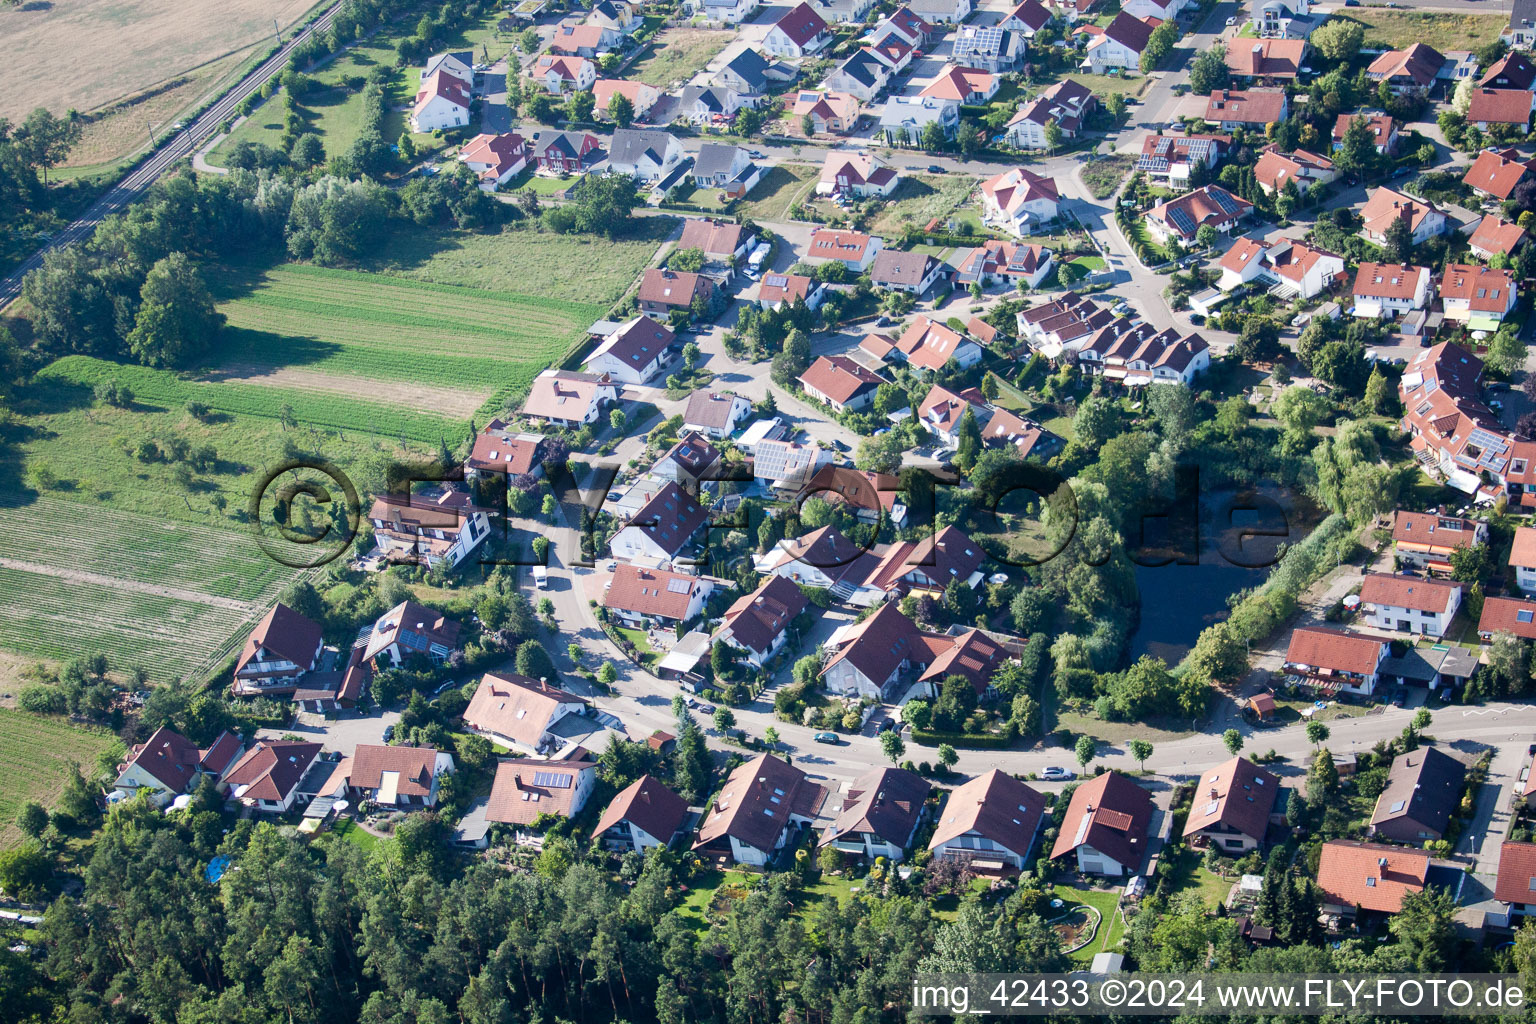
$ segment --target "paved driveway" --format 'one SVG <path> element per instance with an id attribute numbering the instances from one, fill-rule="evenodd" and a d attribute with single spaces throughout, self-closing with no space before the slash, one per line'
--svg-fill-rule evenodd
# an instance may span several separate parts
<path id="1" fill-rule="evenodd" d="M 288 727 L 277 729 L 262 729 L 257 732 L 257 739 L 279 739 L 290 734 L 309 740 L 322 743 L 325 750 L 338 752 L 349 757 L 358 745 L 383 744 L 383 733 L 388 726 L 397 724 L 401 716 L 397 711 L 380 711 L 376 710 L 366 715 L 348 711 L 335 720 L 321 720 L 319 716 L 306 715 Z"/>

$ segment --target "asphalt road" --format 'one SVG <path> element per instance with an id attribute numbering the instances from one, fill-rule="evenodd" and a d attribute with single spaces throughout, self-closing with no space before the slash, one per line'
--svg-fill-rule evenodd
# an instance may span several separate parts
<path id="1" fill-rule="evenodd" d="M 0 280 L 0 309 L 4 309 L 19 297 L 25 275 L 41 265 L 46 252 L 86 239 L 101 220 L 133 201 L 178 161 L 189 156 L 234 114 L 239 104 L 285 68 L 290 52 L 314 33 L 328 28 L 338 8 L 337 3 L 292 37 L 271 57 L 234 86 L 181 131 L 171 136 L 93 204 L 82 216 L 57 233 L 48 243 L 20 264 L 11 274 Z"/>

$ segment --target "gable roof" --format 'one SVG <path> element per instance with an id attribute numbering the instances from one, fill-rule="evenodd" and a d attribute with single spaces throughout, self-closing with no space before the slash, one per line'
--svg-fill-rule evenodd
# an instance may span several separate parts
<path id="1" fill-rule="evenodd" d="M 1206 121 L 1227 122 L 1262 125 L 1281 120 L 1287 105 L 1285 93 L 1279 89 L 1254 89 L 1245 91 L 1218 90 L 1211 92 L 1205 116 Z"/>
<path id="2" fill-rule="evenodd" d="M 588 705 L 587 699 L 559 689 L 540 680 L 514 674 L 485 673 L 462 717 L 466 725 L 484 731 L 506 736 L 530 747 L 536 747 L 549 725 L 551 717 L 561 704 Z"/>
<path id="3" fill-rule="evenodd" d="M 1295 78 L 1299 71 L 1308 44 L 1306 40 L 1270 38 L 1262 39 L 1238 38 L 1228 42 L 1225 62 L 1232 73 L 1240 76 L 1278 78 Z"/>
<path id="4" fill-rule="evenodd" d="M 837 355 L 825 355 L 819 357 L 799 378 L 803 385 L 820 393 L 839 404 L 845 404 L 856 396 L 885 382 L 884 378 L 845 356 Z"/>
<path id="5" fill-rule="evenodd" d="M 1516 528 L 1507 562 L 1510 566 L 1536 568 L 1536 528 L 1523 526 Z M 1471 546 L 1472 542 L 1468 541 L 1464 546 Z"/>
<path id="6" fill-rule="evenodd" d="M 770 66 L 768 62 L 753 49 L 745 48 L 726 64 L 726 67 L 743 80 L 746 85 L 755 91 L 767 88 L 767 72 Z"/>
<path id="7" fill-rule="evenodd" d="M 772 305 L 782 301 L 792 303 L 797 299 L 807 300 L 815 284 L 810 277 L 801 275 L 765 273 L 759 286 L 758 299 L 763 304 Z"/>
<path id="8" fill-rule="evenodd" d="M 1035 0 L 1024 0 L 1007 16 L 1015 19 L 1033 31 L 1038 31 L 1051 21 L 1052 15 L 1046 8 Z"/>
<path id="9" fill-rule="evenodd" d="M 1404 77 L 1411 79 L 1414 84 L 1422 88 L 1432 84 L 1445 61 L 1445 57 L 1433 48 L 1423 43 L 1415 43 L 1404 50 L 1391 50 L 1378 56 L 1367 68 L 1367 74 L 1374 80 Z"/>
<path id="10" fill-rule="evenodd" d="M 546 78 L 550 72 L 554 72 L 561 80 L 573 83 L 579 81 L 586 67 L 596 67 L 587 58 L 571 55 L 547 55 L 539 57 L 530 73 L 531 78 Z"/>
<path id="11" fill-rule="evenodd" d="M 638 294 L 639 301 L 677 307 L 689 307 L 696 296 L 707 296 L 713 289 L 713 283 L 709 278 L 694 272 L 672 270 L 652 267 L 646 270 Z"/>
<path id="12" fill-rule="evenodd" d="M 622 562 L 616 567 L 610 586 L 604 593 L 604 607 L 638 614 L 676 620 L 684 619 L 694 598 L 708 590 L 708 586 L 700 577 L 665 570 L 648 568 Z"/>
<path id="13" fill-rule="evenodd" d="M 1525 639 L 1536 639 L 1536 601 L 1521 598 L 1505 597 L 1489 597 L 1485 599 L 1477 630 L 1484 633 L 1506 632 Z"/>
<path id="14" fill-rule="evenodd" d="M 674 482 L 669 482 L 646 502 L 625 524 L 625 528 L 633 527 L 641 530 L 666 553 L 674 556 L 682 551 L 688 541 L 707 520 L 708 512 L 690 495 L 685 492 Z"/>
<path id="15" fill-rule="evenodd" d="M 501 823 L 530 824 L 542 813 L 568 817 L 575 813 L 577 793 L 581 788 L 581 775 L 596 772 L 591 765 L 570 762 L 523 759 L 499 760 L 485 814 L 488 821 Z"/>
<path id="16" fill-rule="evenodd" d="M 1139 54 L 1144 50 L 1153 31 L 1153 26 L 1146 21 L 1123 12 L 1116 15 L 1109 25 L 1104 28 L 1103 36 L 1120 44 Z"/>
<path id="17" fill-rule="evenodd" d="M 581 420 L 592 404 L 605 389 L 617 391 L 608 376 L 561 370 L 546 370 L 534 379 L 522 411 L 528 417 L 567 420 Z"/>
<path id="18" fill-rule="evenodd" d="M 1352 294 L 1357 297 L 1412 299 L 1416 295 L 1420 283 L 1426 279 L 1429 273 L 1427 268 L 1407 265 L 1360 263 L 1354 283 Z"/>
<path id="19" fill-rule="evenodd" d="M 801 496 L 816 495 L 832 503 L 843 502 L 866 512 L 889 511 L 896 504 L 901 485 L 898 477 L 838 465 L 828 464 L 822 466 L 800 491 Z"/>
<path id="20" fill-rule="evenodd" d="M 1440 283 L 1441 300 L 1464 300 L 1473 312 L 1505 313 L 1515 295 L 1516 286 L 1510 271 L 1466 264 L 1452 263 L 1447 265 Z"/>
<path id="21" fill-rule="evenodd" d="M 656 129 L 630 129 L 616 129 L 609 145 L 609 160 L 611 165 L 628 167 L 633 166 L 637 167 L 647 159 L 659 166 L 665 164 L 667 151 L 678 146 L 677 140 L 667 132 Z"/>
<path id="22" fill-rule="evenodd" d="M 460 623 L 409 599 L 382 614 L 373 624 L 366 636 L 365 659 L 373 659 L 392 645 L 399 644 L 408 654 L 428 654 L 434 644 L 452 650 L 457 648 L 461 628 Z"/>
<path id="23" fill-rule="evenodd" d="M 1431 215 L 1440 211 L 1431 203 L 1414 198 L 1390 188 L 1380 187 L 1371 193 L 1361 213 L 1362 221 L 1366 230 L 1373 234 L 1384 235 L 1393 220 L 1401 218 L 1407 220 L 1410 230 L 1415 230 Z"/>
<path id="24" fill-rule="evenodd" d="M 1493 214 L 1488 214 L 1481 219 L 1469 239 L 1471 248 L 1492 254 L 1511 254 L 1525 240 L 1526 230 L 1517 224 L 1506 221 Z"/>
<path id="25" fill-rule="evenodd" d="M 1525 163 L 1518 159 L 1518 153 L 1512 149 L 1501 151 L 1486 149 L 1480 152 L 1462 179 L 1464 183 L 1475 189 L 1492 195 L 1502 200 L 1509 198 L 1517 184 L 1524 178 L 1528 169 Z"/>
<path id="26" fill-rule="evenodd" d="M 675 332 L 668 327 L 646 316 L 638 315 L 611 334 L 588 358 L 589 364 L 602 356 L 607 356 L 636 370 L 640 370 L 648 366 L 673 345 L 676 339 Z"/>
<path id="27" fill-rule="evenodd" d="M 1197 784 L 1183 834 L 1187 836 L 1219 824 L 1233 829 L 1262 843 L 1266 836 L 1269 820 L 1280 786 L 1280 778 L 1243 757 L 1235 756 L 1230 760 L 1206 771 Z"/>
<path id="28" fill-rule="evenodd" d="M 972 833 L 995 842 L 1021 857 L 1026 857 L 1047 807 L 1045 797 L 1028 785 L 995 768 L 952 790 L 940 813 L 930 845 L 932 849 L 961 836 Z"/>
<path id="29" fill-rule="evenodd" d="M 1119 772 L 1110 771 L 1078 786 L 1074 791 L 1051 855 L 1053 860 L 1086 845 L 1110 857 L 1132 872 L 1138 870 L 1147 851 L 1147 828 L 1153 814 L 1153 802 L 1147 791 Z"/>
<path id="30" fill-rule="evenodd" d="M 1536 100 L 1536 94 L 1526 90 L 1477 88 L 1473 92 L 1466 118 L 1469 123 L 1491 122 L 1496 123 L 1508 123 L 1523 126 L 1529 121 L 1533 104 Z"/>
<path id="31" fill-rule="evenodd" d="M 1271 144 L 1265 147 L 1253 170 L 1258 184 L 1277 190 L 1282 188 L 1287 181 L 1305 178 L 1312 173 L 1333 171 L 1333 161 L 1323 156 L 1299 149 L 1287 154 L 1279 152 L 1278 145 Z"/>
<path id="32" fill-rule="evenodd" d="M 888 249 L 882 249 L 876 256 L 871 267 L 871 282 L 877 285 L 899 285 L 916 287 L 931 276 L 941 265 L 939 261 L 929 254 Z"/>
<path id="33" fill-rule="evenodd" d="M 785 576 L 770 576 L 753 592 L 743 596 L 733 603 L 724 615 L 720 632 L 729 634 L 734 641 L 760 655 L 771 650 L 775 641 L 796 617 L 806 609 L 808 601 L 797 585 Z"/>
<path id="34" fill-rule="evenodd" d="M 850 782 L 841 807 L 833 824 L 823 834 L 820 841 L 822 846 L 849 834 L 868 834 L 898 847 L 904 847 L 912 836 L 932 787 L 926 780 L 912 772 L 891 766 L 872 768 Z"/>
<path id="35" fill-rule="evenodd" d="M 978 69 L 946 65 L 937 78 L 920 92 L 919 95 L 953 100 L 964 103 L 973 93 L 985 93 L 992 85 L 995 79 L 991 73 Z"/>
<path id="36" fill-rule="evenodd" d="M 1327 669 L 1364 675 L 1374 674 L 1387 641 L 1349 631 L 1300 626 L 1293 631 L 1289 644 L 1285 663 L 1291 665 L 1303 665 L 1316 669 Z"/>
<path id="37" fill-rule="evenodd" d="M 1378 573 L 1366 573 L 1359 596 L 1363 604 L 1384 607 L 1398 607 L 1439 614 L 1445 612 L 1453 596 L 1462 590 L 1461 584 L 1425 578 Z"/>
<path id="38" fill-rule="evenodd" d="M 779 837 L 790 823 L 790 814 L 814 818 L 826 799 L 827 791 L 809 779 L 801 770 L 767 753 L 737 767 L 725 781 L 700 829 L 695 849 L 728 836 L 747 846 L 766 852 L 774 850 Z"/>
<path id="39" fill-rule="evenodd" d="M 259 651 L 265 650 L 297 665 L 302 669 L 311 668 L 322 641 L 322 631 L 319 625 L 279 601 L 257 625 L 248 639 L 236 663 L 235 672 L 239 673 L 256 658 Z"/>
<path id="40" fill-rule="evenodd" d="M 1055 180 L 1020 167 L 1012 167 L 982 182 L 981 187 L 983 194 L 991 199 L 1002 210 L 1011 213 L 1031 201 L 1043 199 L 1055 204 L 1060 198 Z"/>
<path id="41" fill-rule="evenodd" d="M 950 676 L 959 676 L 971 684 L 978 696 L 985 695 L 991 678 L 1006 659 L 1006 651 L 980 628 L 973 628 L 955 638 L 947 638 L 947 643 L 934 639 L 927 642 L 933 659 L 919 678 L 938 687 Z"/>
<path id="42" fill-rule="evenodd" d="M 1421 747 L 1396 756 L 1387 775 L 1386 784 L 1375 805 L 1370 823 L 1374 826 L 1401 818 L 1441 833 L 1446 830 L 1451 814 L 1458 804 L 1467 767 L 1459 760 L 1433 747 Z"/>
<path id="43" fill-rule="evenodd" d="M 202 758 L 197 746 L 186 738 L 168 727 L 161 726 L 143 743 L 133 747 L 123 767 L 136 765 L 173 793 L 182 794 L 193 779 Z"/>
<path id="44" fill-rule="evenodd" d="M 685 407 L 683 423 L 713 429 L 727 429 L 733 424 L 732 413 L 736 403 L 746 401 L 734 393 L 699 390 L 691 394 Z"/>
<path id="45" fill-rule="evenodd" d="M 784 538 L 775 547 L 770 568 L 777 568 L 792 562 L 798 562 L 817 569 L 834 582 L 847 578 L 856 583 L 861 583 L 867 579 L 876 561 L 870 550 L 855 544 L 830 524 L 796 538 Z"/>
<path id="46" fill-rule="evenodd" d="M 1377 146 L 1385 146 L 1396 126 L 1396 120 L 1384 112 L 1358 112 L 1338 114 L 1331 134 L 1332 142 L 1340 143 L 1355 120 L 1360 119 L 1365 120 Z"/>
<path id="47" fill-rule="evenodd" d="M 1536 67 L 1526 55 L 1518 50 L 1512 50 L 1489 67 L 1477 84 L 1484 87 L 1529 90 L 1536 82 Z"/>
<path id="48" fill-rule="evenodd" d="M 773 29 L 781 31 L 798 47 L 803 47 L 828 30 L 827 24 L 808 3 L 802 2 L 789 11 L 773 25 Z"/>
<path id="49" fill-rule="evenodd" d="M 321 744 L 310 742 L 264 740 L 256 743 L 228 770 L 223 781 L 229 785 L 237 798 L 281 802 L 293 791 L 322 749 Z"/>
<path id="50" fill-rule="evenodd" d="M 916 367 L 935 370 L 942 369 L 950 358 L 955 357 L 962 346 L 975 344 L 953 329 L 926 316 L 918 316 L 896 342 L 896 347 L 906 355 L 908 363 Z"/>
<path id="51" fill-rule="evenodd" d="M 1394 517 L 1393 540 L 1396 544 L 1412 543 L 1447 548 L 1469 548 L 1478 544 L 1475 521 L 1461 517 L 1428 512 L 1397 510 Z M 1515 549 L 1519 549 L 1521 528 L 1516 530 Z M 1536 548 L 1531 553 L 1536 558 Z M 1511 564 L 1520 564 L 1514 562 L 1512 553 Z M 1536 566 L 1536 559 L 1529 564 Z M 1532 531 L 1535 541 L 1536 531 Z"/>
<path id="52" fill-rule="evenodd" d="M 1210 184 L 1165 202 L 1148 211 L 1147 216 L 1161 220 L 1182 237 L 1188 239 L 1195 237 L 1199 227 L 1207 223 L 1220 224 L 1236 222 L 1253 209 L 1253 204 L 1233 194 L 1219 185 Z"/>
<path id="53" fill-rule="evenodd" d="M 819 228 L 813 234 L 806 254 L 808 258 L 812 257 L 843 261 L 862 262 L 873 240 L 872 236 L 859 232 Z"/>
<path id="54" fill-rule="evenodd" d="M 600 835 L 622 821 L 627 821 L 664 843 L 681 829 L 688 816 L 688 804 L 685 800 L 655 777 L 647 773 L 618 793 L 604 811 L 594 830 L 594 835 Z"/>
<path id="55" fill-rule="evenodd" d="M 443 68 L 439 68 L 424 80 L 414 100 L 413 114 L 420 115 L 433 100 L 441 98 L 457 106 L 467 109 L 471 103 L 467 84 Z"/>
<path id="56" fill-rule="evenodd" d="M 378 789 L 382 784 L 385 771 L 398 774 L 397 791 L 402 796 L 425 797 L 430 795 L 438 751 L 432 747 L 397 746 L 359 744 L 352 755 L 348 783 L 351 787 L 361 789 Z"/>
<path id="57" fill-rule="evenodd" d="M 985 397 L 978 389 L 972 388 L 958 394 L 935 383 L 918 406 L 917 417 L 926 426 L 933 426 L 946 432 L 957 427 L 967 408 L 974 409 L 979 428 L 989 413 Z"/>
<path id="58" fill-rule="evenodd" d="M 473 448 L 465 463 L 466 467 L 479 471 L 488 471 L 504 473 L 514 476 L 531 472 L 541 461 L 543 437 L 535 434 L 511 435 L 488 427 L 476 436 Z"/>
<path id="59" fill-rule="evenodd" d="M 1317 881 L 1328 903 L 1387 913 L 1397 913 L 1405 895 L 1423 891 L 1430 862 L 1429 854 L 1400 847 L 1343 840 L 1330 840 L 1323 844 L 1317 872 Z"/>
<path id="60" fill-rule="evenodd" d="M 1536 842 L 1526 842 L 1507 840 L 1501 844 L 1494 898 L 1505 903 L 1527 905 L 1536 904 Z"/>
<path id="61" fill-rule="evenodd" d="M 695 176 L 712 176 L 730 173 L 738 157 L 746 154 L 740 147 L 717 143 L 703 143 L 696 156 L 692 172 Z M 714 228 L 711 237 L 716 247 L 705 252 L 733 253 L 745 229 L 739 224 L 690 218 L 685 225 L 685 238 L 690 226 L 696 223 L 712 224 Z M 703 229 L 695 227 L 693 238 L 703 237 Z M 728 250 L 717 247 L 727 241 L 733 244 Z M 685 245 L 680 241 L 679 248 L 703 246 Z M 734 231 L 726 230 L 733 227 Z"/>
<path id="62" fill-rule="evenodd" d="M 827 662 L 822 671 L 823 676 L 838 664 L 847 663 L 877 686 L 885 683 L 905 660 L 928 661 L 926 646 L 921 645 L 919 628 L 892 603 L 884 603 L 869 617 L 842 632 L 839 638 L 842 645 Z"/>

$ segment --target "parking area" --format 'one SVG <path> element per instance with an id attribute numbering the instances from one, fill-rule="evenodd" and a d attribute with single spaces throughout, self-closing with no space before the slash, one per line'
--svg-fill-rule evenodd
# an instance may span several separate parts
<path id="1" fill-rule="evenodd" d="M 322 744 L 324 750 L 351 756 L 357 745 L 383 744 L 385 731 L 399 722 L 401 715 L 396 711 L 381 711 L 376 709 L 370 713 L 342 712 L 339 717 L 327 719 L 313 714 L 300 714 L 290 725 L 280 728 L 258 730 L 257 739 L 277 740 L 290 735 Z"/>

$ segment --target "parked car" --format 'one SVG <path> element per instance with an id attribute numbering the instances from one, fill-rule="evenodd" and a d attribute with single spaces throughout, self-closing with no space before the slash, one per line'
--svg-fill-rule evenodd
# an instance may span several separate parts
<path id="1" fill-rule="evenodd" d="M 387 743 L 392 739 L 396 728 L 393 723 L 385 728 L 382 735 L 383 742 Z"/>
<path id="2" fill-rule="evenodd" d="M 706 703 L 700 703 L 698 706 L 698 710 L 703 714 L 708 715 L 712 715 L 716 712 L 717 708 L 713 705 Z"/>
<path id="3" fill-rule="evenodd" d="M 1236 17 L 1228 17 L 1225 23 L 1227 27 L 1233 27 L 1236 23 Z"/>
<path id="4" fill-rule="evenodd" d="M 841 741 L 835 733 L 829 732 L 819 732 L 812 735 L 815 742 L 833 745 L 838 745 Z"/>
<path id="5" fill-rule="evenodd" d="M 1049 766 L 1042 770 L 1040 774 L 1040 778 L 1045 781 L 1063 781 L 1070 780 L 1075 778 L 1075 773 L 1059 766 Z"/>
<path id="6" fill-rule="evenodd" d="M 927 171 L 933 174 L 943 174 L 947 173 L 947 169 L 943 166 L 934 164 L 928 166 Z"/>

